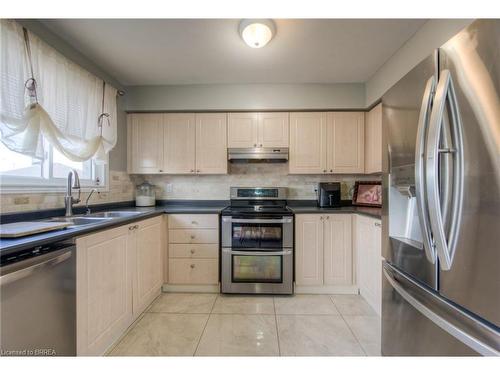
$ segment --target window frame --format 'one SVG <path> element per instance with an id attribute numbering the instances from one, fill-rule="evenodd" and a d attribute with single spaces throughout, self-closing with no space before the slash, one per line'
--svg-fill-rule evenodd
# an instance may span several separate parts
<path id="1" fill-rule="evenodd" d="M 50 192 L 54 193 L 66 191 L 67 178 L 53 177 L 53 146 L 47 145 L 45 156 L 41 164 L 41 177 L 24 176 L 0 175 L 0 190 L 2 194 L 5 193 Z M 87 192 L 92 189 L 96 189 L 101 192 L 105 192 L 109 191 L 109 155 L 106 155 L 106 160 L 102 163 L 98 164 L 92 160 L 91 171 L 94 179 L 85 179 L 80 177 L 81 192 Z M 103 180 L 97 184 L 97 178 Z"/>

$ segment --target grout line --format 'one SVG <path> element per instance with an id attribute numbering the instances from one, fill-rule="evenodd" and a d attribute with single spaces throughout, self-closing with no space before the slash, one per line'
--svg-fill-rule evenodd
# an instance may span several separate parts
<path id="1" fill-rule="evenodd" d="M 209 321 L 212 315 L 212 312 L 214 308 L 216 301 L 219 297 L 217 294 L 216 297 L 213 302 L 209 313 L 201 334 L 200 336 L 194 352 L 193 354 L 193 358 L 195 356 L 201 341 L 204 334 Z"/>
<path id="2" fill-rule="evenodd" d="M 211 316 L 211 314 L 208 314 L 207 319 L 205 323 L 202 331 L 199 337 L 198 342 L 192 356 L 194 357 L 195 356 L 202 338 L 208 324 L 208 322 Z"/>
<path id="3" fill-rule="evenodd" d="M 275 302 L 275 297 L 273 297 L 274 316 L 275 320 L 276 331 L 277 337 L 278 350 L 278 354 L 281 358 L 281 351 L 279 333 L 279 329 L 277 320 L 277 316 Z"/>
<path id="4" fill-rule="evenodd" d="M 362 350 L 365 355 L 365 356 L 369 356 L 368 355 L 364 347 L 363 346 L 355 333 L 342 314 L 340 315 L 342 319 L 352 334 L 358 344 Z"/>

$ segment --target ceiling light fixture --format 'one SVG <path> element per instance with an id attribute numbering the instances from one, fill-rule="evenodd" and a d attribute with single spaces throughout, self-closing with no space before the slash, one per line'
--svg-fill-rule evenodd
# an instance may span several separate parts
<path id="1" fill-rule="evenodd" d="M 276 31 L 275 25 L 273 21 L 269 19 L 247 19 L 241 21 L 239 28 L 239 32 L 242 38 L 249 47 L 254 48 L 260 48 L 266 45 L 273 37 Z"/>

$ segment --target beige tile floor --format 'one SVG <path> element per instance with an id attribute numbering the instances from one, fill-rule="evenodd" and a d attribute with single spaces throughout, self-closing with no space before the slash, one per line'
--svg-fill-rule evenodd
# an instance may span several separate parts
<path id="1" fill-rule="evenodd" d="M 210 294 L 162 293 L 150 307 L 111 351 L 108 355 L 115 356 L 295 356 L 380 356 L 380 319 L 363 298 L 357 295 L 301 295 L 277 297 L 267 296 L 230 296 Z"/>

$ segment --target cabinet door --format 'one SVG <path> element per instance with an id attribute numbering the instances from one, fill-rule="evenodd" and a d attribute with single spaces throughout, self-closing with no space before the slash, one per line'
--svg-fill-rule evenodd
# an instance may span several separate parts
<path id="1" fill-rule="evenodd" d="M 258 113 L 228 113 L 228 148 L 238 148 L 257 147 L 258 139 L 258 125 L 259 117 Z"/>
<path id="2" fill-rule="evenodd" d="M 258 147 L 273 147 L 277 148 L 289 146 L 289 114 L 285 112 L 276 113 L 268 112 L 259 113 L 258 140 Z"/>
<path id="3" fill-rule="evenodd" d="M 313 285 L 323 285 L 323 246 L 324 242 L 323 237 L 323 216 L 315 214 L 301 214 L 295 216 L 296 221 L 295 225 L 296 231 L 296 245 L 295 252 L 296 256 L 295 263 L 295 271 L 296 285 L 300 286 Z"/>
<path id="4" fill-rule="evenodd" d="M 176 174 L 184 174 L 195 173 L 195 114 L 165 114 L 163 144 L 164 165 L 163 169 L 165 173 Z"/>
<path id="5" fill-rule="evenodd" d="M 227 174 L 227 127 L 226 114 L 214 113 L 212 114 L 196 114 L 196 173 L 205 174 Z"/>
<path id="6" fill-rule="evenodd" d="M 128 114 L 128 173 L 160 173 L 163 167 L 163 130 L 162 126 L 163 120 L 163 114 Z"/>
<path id="7" fill-rule="evenodd" d="M 125 226 L 91 235 L 77 239 L 77 355 L 102 355 L 123 333 L 133 321 L 132 304 L 132 280 L 131 231 Z"/>
<path id="8" fill-rule="evenodd" d="M 360 112 L 332 112 L 328 114 L 328 139 L 327 160 L 328 158 L 327 168 L 329 173 L 364 173 L 364 113 Z"/>
<path id="9" fill-rule="evenodd" d="M 382 169 L 382 104 L 379 104 L 366 114 L 365 119 L 366 119 L 365 126 L 365 173 L 381 173 Z"/>
<path id="10" fill-rule="evenodd" d="M 326 129 L 327 117 L 326 113 L 313 112 L 307 113 L 290 113 L 290 138 L 289 161 L 289 172 L 297 174 L 322 174 L 327 172 L 326 165 L 327 134 Z"/>
<path id="11" fill-rule="evenodd" d="M 353 270 L 352 247 L 352 234 L 351 215 L 337 214 L 326 215 L 324 222 L 324 285 L 340 285 L 347 286 L 353 284 Z"/>
<path id="12" fill-rule="evenodd" d="M 380 220 L 368 218 L 363 216 L 357 215 L 356 220 L 356 230 L 355 241 L 357 264 L 357 282 L 360 293 L 379 315 L 381 311 L 381 283 L 382 277 L 381 254 L 381 241 Z"/>
<path id="13" fill-rule="evenodd" d="M 152 219 L 146 220 L 138 223 L 138 228 L 134 230 L 135 241 L 134 254 L 134 265 L 135 267 L 133 289 L 133 308 L 134 318 L 137 318 L 160 293 L 163 278 L 162 271 L 163 252 L 162 233 L 162 220 L 159 216 Z"/>

